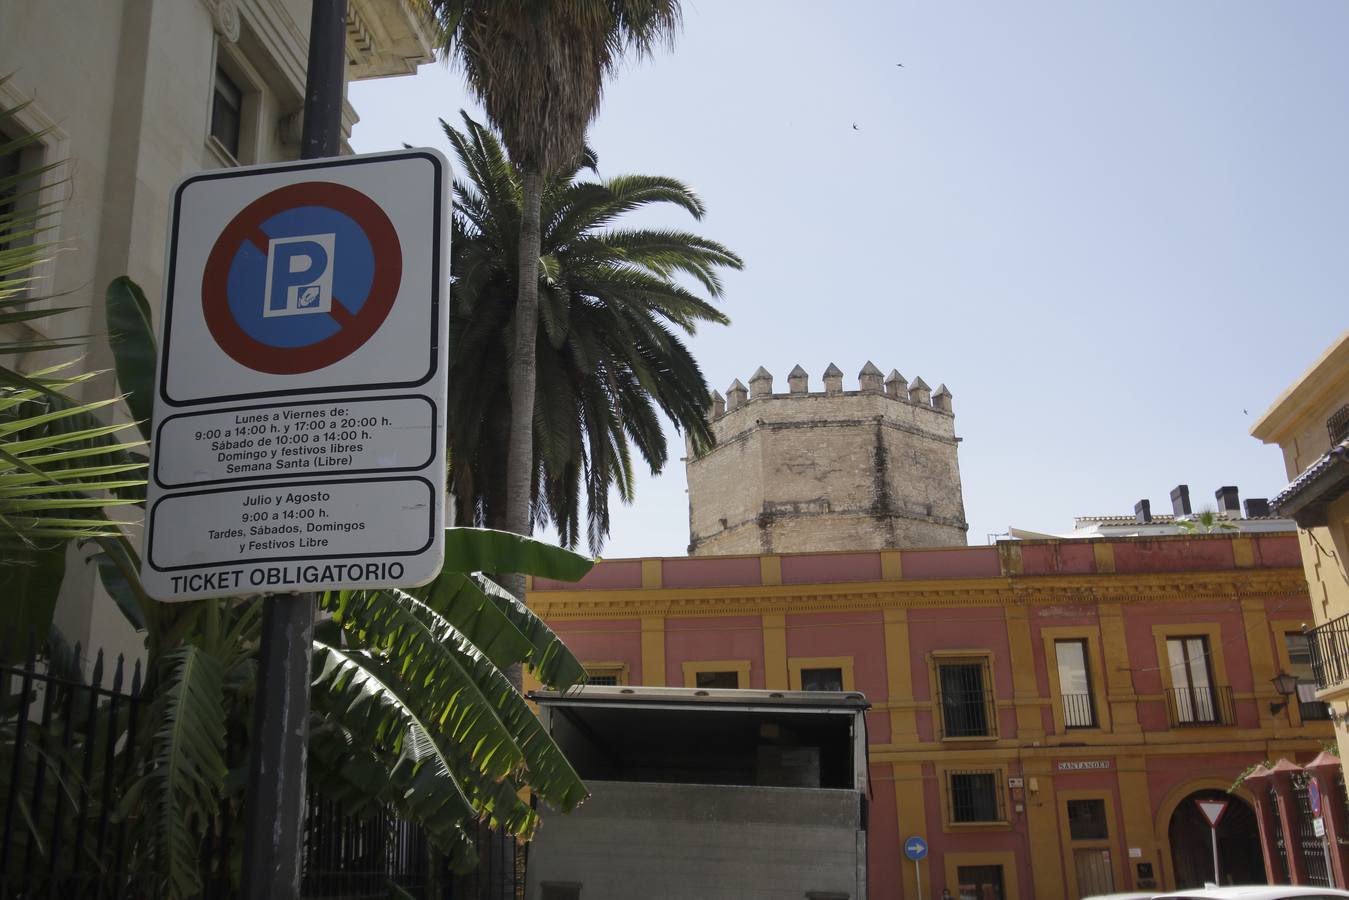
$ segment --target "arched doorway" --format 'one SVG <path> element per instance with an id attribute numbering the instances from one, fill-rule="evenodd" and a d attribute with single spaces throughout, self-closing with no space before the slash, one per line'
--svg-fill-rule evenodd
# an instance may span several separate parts
<path id="1" fill-rule="evenodd" d="M 1177 889 L 1201 887 L 1213 878 L 1212 843 L 1210 826 L 1196 804 L 1196 800 L 1223 800 L 1229 803 L 1217 830 L 1222 884 L 1264 884 L 1265 877 L 1256 817 L 1252 809 L 1238 797 L 1219 790 L 1199 790 L 1188 795 L 1178 804 L 1171 817 L 1168 834 L 1172 853 L 1172 865 Z"/>

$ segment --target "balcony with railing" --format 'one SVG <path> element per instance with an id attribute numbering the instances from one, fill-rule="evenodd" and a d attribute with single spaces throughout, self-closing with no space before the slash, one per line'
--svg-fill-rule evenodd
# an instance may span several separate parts
<path id="1" fill-rule="evenodd" d="M 1098 728 L 1095 712 L 1093 696 L 1089 693 L 1061 694 L 1063 724 L 1066 729 L 1085 728 Z"/>
<path id="2" fill-rule="evenodd" d="M 1169 688 L 1165 693 L 1171 727 L 1228 726 L 1236 724 L 1231 688 L 1227 686 L 1191 687 Z"/>
<path id="3" fill-rule="evenodd" d="M 1313 674 L 1318 688 L 1323 690 L 1349 681 L 1349 613 L 1316 627 L 1307 634 Z"/>

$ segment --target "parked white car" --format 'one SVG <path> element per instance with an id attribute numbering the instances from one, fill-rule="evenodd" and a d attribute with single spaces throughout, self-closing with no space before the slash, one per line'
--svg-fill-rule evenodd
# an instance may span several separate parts
<path id="1" fill-rule="evenodd" d="M 1210 900 L 1292 900 L 1297 897 L 1306 900 L 1332 900 L 1332 898 L 1349 898 L 1349 892 L 1330 888 L 1275 886 L 1233 886 L 1231 887 L 1216 887 L 1153 895 L 1153 900 L 1180 900 L 1180 898 L 1210 898 Z"/>

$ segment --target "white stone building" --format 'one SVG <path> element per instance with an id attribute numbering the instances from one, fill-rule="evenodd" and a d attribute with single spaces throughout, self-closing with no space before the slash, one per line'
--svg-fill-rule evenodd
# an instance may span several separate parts
<path id="1" fill-rule="evenodd" d="M 12 109 L 26 103 L 13 124 L 43 138 L 19 162 L 25 170 L 63 161 L 65 166 L 49 174 L 48 200 L 64 199 L 56 230 L 64 248 L 44 270 L 44 290 L 81 311 L 38 323 L 62 335 L 103 333 L 102 293 L 112 279 L 125 273 L 143 286 L 153 305 L 160 294 L 166 250 L 166 225 L 173 186 L 183 175 L 204 169 L 298 158 L 311 7 L 309 0 L 0 0 L 0 74 L 12 75 L 0 88 L 0 107 Z M 412 0 L 349 0 L 347 31 L 348 78 L 359 79 L 411 74 L 432 59 L 431 31 Z M 113 651 L 137 651 L 141 643 L 98 586 L 94 568 L 72 552 L 56 622 L 71 640 Z M 112 365 L 106 345 L 96 338 L 87 353 L 89 368 L 108 369 Z M 356 111 L 344 103 L 342 128 L 347 136 L 357 120 Z M 90 387 L 93 396 L 107 396 L 114 387 L 106 379 Z"/>

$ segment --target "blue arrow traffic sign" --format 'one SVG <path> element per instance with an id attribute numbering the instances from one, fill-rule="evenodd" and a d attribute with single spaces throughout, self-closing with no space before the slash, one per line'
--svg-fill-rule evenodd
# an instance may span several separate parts
<path id="1" fill-rule="evenodd" d="M 904 852 L 907 858 L 916 862 L 925 858 L 928 852 L 928 846 L 925 840 L 919 836 L 912 836 L 905 841 L 904 848 Z"/>

